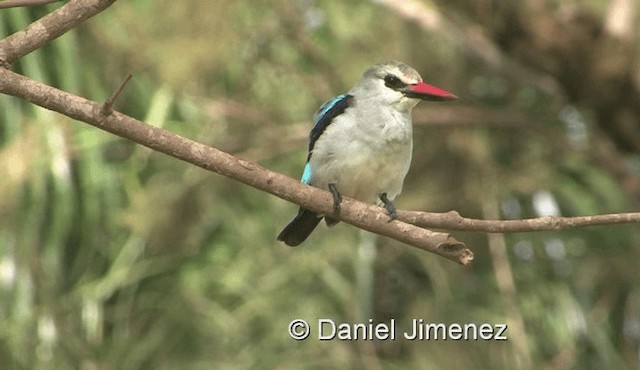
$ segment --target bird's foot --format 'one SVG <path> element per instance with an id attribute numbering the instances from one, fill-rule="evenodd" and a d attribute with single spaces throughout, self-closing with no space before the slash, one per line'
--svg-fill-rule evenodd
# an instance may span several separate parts
<path id="1" fill-rule="evenodd" d="M 383 193 L 381 194 L 380 195 L 380 200 L 384 203 L 384 207 L 387 211 L 389 215 L 390 218 L 388 222 L 390 222 L 396 219 L 397 219 L 397 213 L 396 208 L 392 201 L 388 200 L 387 193 Z"/>
<path id="2" fill-rule="evenodd" d="M 332 193 L 333 197 L 333 215 L 336 219 L 337 218 L 340 212 L 340 205 L 342 201 L 342 197 L 334 183 L 329 183 L 328 186 L 330 192 Z"/>

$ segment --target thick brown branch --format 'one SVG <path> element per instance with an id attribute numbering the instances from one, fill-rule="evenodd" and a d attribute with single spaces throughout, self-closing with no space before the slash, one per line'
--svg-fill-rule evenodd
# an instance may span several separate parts
<path id="1" fill-rule="evenodd" d="M 496 233 L 519 232 L 552 231 L 588 226 L 609 225 L 640 223 L 640 213 L 627 213 L 572 217 L 556 217 L 548 216 L 537 218 L 514 220 L 484 220 L 464 218 L 454 211 L 443 213 L 434 213 L 410 211 L 398 211 L 398 219 L 417 226 L 440 229 L 452 230 Z"/>
<path id="2" fill-rule="evenodd" d="M 12 63 L 23 56 L 44 45 L 75 27 L 85 20 L 99 13 L 118 0 L 72 0 L 63 6 L 35 22 L 30 25 L 25 29 L 0 40 L 0 64 L 4 65 Z"/>
<path id="3" fill-rule="evenodd" d="M 89 124 L 147 147 L 231 178 L 317 212 L 327 214 L 332 212 L 333 199 L 327 191 L 304 185 L 294 179 L 268 170 L 254 163 L 237 158 L 229 154 L 145 123 L 117 112 L 107 115 L 101 113 L 102 105 L 29 79 L 6 69 L 0 69 L 0 92 L 27 100 L 35 104 Z M 440 255 L 464 265 L 470 264 L 473 259 L 473 254 L 465 245 L 446 233 L 435 232 L 399 221 L 388 222 L 388 217 L 382 208 L 345 198 L 341 205 L 340 219 L 357 227 L 392 238 L 424 250 Z"/>

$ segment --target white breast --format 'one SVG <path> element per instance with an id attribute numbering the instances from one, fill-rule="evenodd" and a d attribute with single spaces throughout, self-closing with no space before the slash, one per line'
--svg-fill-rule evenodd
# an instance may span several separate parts
<path id="1" fill-rule="evenodd" d="M 379 203 L 379 195 L 385 192 L 391 201 L 401 192 L 403 182 L 411 162 L 412 144 L 410 116 L 393 111 L 375 112 L 367 116 L 362 115 L 355 117 L 353 110 L 349 109 L 328 127 L 315 144 L 313 153 L 310 160 L 313 173 L 311 185 L 327 190 L 329 183 L 334 183 L 342 195 L 371 203 Z"/>

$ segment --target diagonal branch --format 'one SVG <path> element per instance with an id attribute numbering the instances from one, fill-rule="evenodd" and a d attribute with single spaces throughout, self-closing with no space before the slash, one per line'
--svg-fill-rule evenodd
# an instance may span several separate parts
<path id="1" fill-rule="evenodd" d="M 0 68 L 0 92 L 21 98 L 40 106 L 60 113 L 155 150 L 236 180 L 317 212 L 325 214 L 332 213 L 333 199 L 329 192 L 302 184 L 298 181 L 283 175 L 268 170 L 254 163 L 237 158 L 229 154 L 162 129 L 145 123 L 115 111 L 107 115 L 102 114 L 102 104 L 71 94 L 30 79 L 6 69 Z M 388 215 L 379 207 L 344 198 L 341 205 L 340 220 L 369 231 L 392 238 L 415 247 L 434 253 L 465 265 L 470 264 L 473 259 L 473 253 L 462 243 L 446 233 L 436 232 L 399 221 L 388 222 Z"/>
<path id="2" fill-rule="evenodd" d="M 65 5 L 50 13 L 46 16 L 34 22 L 25 29 L 11 35 L 0 41 L 0 65 L 9 65 L 25 55 L 37 49 L 65 33 L 87 19 L 99 13 L 111 5 L 118 0 L 71 0 Z"/>
<path id="3" fill-rule="evenodd" d="M 0 67 L 0 92 L 21 98 L 40 106 L 89 124 L 147 147 L 231 178 L 317 212 L 327 214 L 332 212 L 332 197 L 328 192 L 305 185 L 284 175 L 272 172 L 254 163 L 240 159 L 229 154 L 145 123 L 109 109 L 112 103 L 100 104 L 35 81 Z M 437 213 L 399 211 L 399 220 L 388 223 L 388 216 L 379 207 L 345 198 L 341 206 L 340 220 L 366 230 L 386 236 L 466 265 L 470 264 L 474 254 L 463 244 L 447 233 L 433 232 L 424 227 L 454 230 L 487 232 L 494 233 L 556 230 L 593 225 L 640 223 L 640 213 L 629 213 L 576 217 L 548 217 L 520 220 L 476 220 L 461 217 L 457 212 Z M 71 0 L 64 6 L 32 24 L 27 28 L 0 41 L 0 65 L 8 66 L 16 60 L 61 35 L 85 20 L 113 4 L 117 0 Z M 424 9 L 415 13 L 425 15 Z"/>
<path id="4" fill-rule="evenodd" d="M 267 170 L 254 163 L 248 162 L 159 128 L 153 127 L 125 115 L 104 108 L 110 105 L 101 105 L 32 80 L 6 69 L 16 60 L 56 38 L 90 17 L 97 14 L 117 0 L 72 0 L 67 4 L 32 24 L 24 30 L 16 33 L 0 41 L 0 92 L 22 98 L 43 107 L 87 123 L 150 148 L 224 175 L 321 213 L 330 213 L 331 199 L 327 192 L 304 185 L 287 177 Z M 390 237 L 425 250 L 438 254 L 465 265 L 472 263 L 473 253 L 449 234 L 434 232 L 398 221 L 389 223 L 386 215 L 377 207 L 346 198 L 342 205 L 341 220 L 373 232 Z"/>

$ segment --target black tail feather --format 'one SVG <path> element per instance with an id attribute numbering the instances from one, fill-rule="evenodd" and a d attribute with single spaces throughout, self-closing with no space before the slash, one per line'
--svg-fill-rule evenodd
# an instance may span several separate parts
<path id="1" fill-rule="evenodd" d="M 321 221 L 322 217 L 316 213 L 302 208 L 301 207 L 296 217 L 281 231 L 276 240 L 282 241 L 289 246 L 296 246 L 302 243 L 311 233 L 319 223 Z"/>

